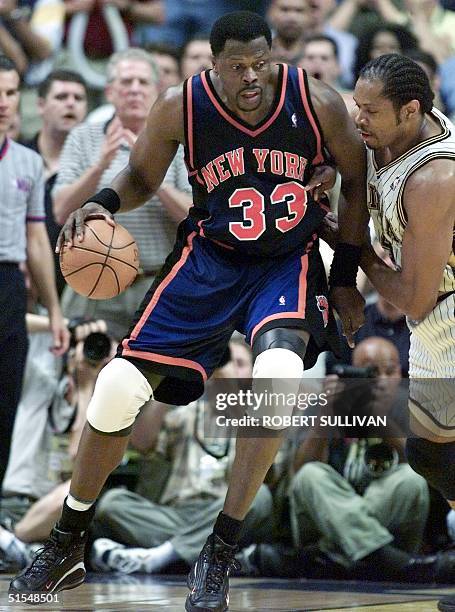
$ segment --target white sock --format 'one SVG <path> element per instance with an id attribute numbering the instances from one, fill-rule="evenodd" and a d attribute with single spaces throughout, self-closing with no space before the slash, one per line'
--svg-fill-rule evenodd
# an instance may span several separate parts
<path id="1" fill-rule="evenodd" d="M 75 498 L 70 494 L 67 495 L 66 502 L 67 506 L 74 510 L 79 511 L 85 511 L 89 509 L 94 503 L 94 501 L 89 502 L 85 501 L 80 501 Z"/>
<path id="2" fill-rule="evenodd" d="M 16 536 L 11 532 L 1 527 L 0 528 L 0 549 L 4 551 L 7 549 Z"/>
<path id="3" fill-rule="evenodd" d="M 0 548 L 5 554 L 6 558 L 12 561 L 22 562 L 26 557 L 26 548 L 24 543 L 12 533 L 7 530 L 3 528 L 0 528 Z"/>

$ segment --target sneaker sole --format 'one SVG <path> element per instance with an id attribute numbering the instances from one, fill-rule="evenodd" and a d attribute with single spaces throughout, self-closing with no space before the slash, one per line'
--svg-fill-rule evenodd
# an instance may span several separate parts
<path id="1" fill-rule="evenodd" d="M 70 590 L 78 587 L 84 582 L 86 575 L 85 569 L 80 568 L 66 576 L 65 578 L 50 590 L 42 591 L 36 591 L 36 593 L 48 594 L 55 593 L 65 590 Z M 10 587 L 8 593 L 14 595 L 24 595 L 24 592 L 22 592 Z M 32 605 L 36 605 L 40 603 L 39 601 L 35 603 L 27 601 L 25 603 Z M 30 594 L 35 593 L 31 592 Z"/>
<path id="2" fill-rule="evenodd" d="M 195 606 L 191 603 L 190 598 L 188 595 L 185 604 L 185 611 L 188 612 L 225 612 L 228 610 L 228 606 L 221 609 L 217 609 L 216 611 L 212 608 L 208 608 Z"/>

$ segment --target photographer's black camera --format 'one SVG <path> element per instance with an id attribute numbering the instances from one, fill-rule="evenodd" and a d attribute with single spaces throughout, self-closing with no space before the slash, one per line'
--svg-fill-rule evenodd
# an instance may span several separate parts
<path id="1" fill-rule="evenodd" d="M 93 332 L 86 337 L 83 344 L 83 354 L 86 361 L 94 366 L 98 365 L 102 360 L 107 358 L 111 351 L 111 340 L 108 335 L 100 332 Z"/>
<path id="2" fill-rule="evenodd" d="M 377 368 L 374 366 L 359 367 L 345 364 L 334 364 L 330 372 L 332 374 L 336 374 L 340 378 L 377 378 Z"/>

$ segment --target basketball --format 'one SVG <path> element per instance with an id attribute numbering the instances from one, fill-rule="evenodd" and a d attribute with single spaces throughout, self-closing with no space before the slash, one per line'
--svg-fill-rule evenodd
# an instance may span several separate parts
<path id="1" fill-rule="evenodd" d="M 78 293 L 92 299 L 108 299 L 118 295 L 132 284 L 137 274 L 139 263 L 139 257 L 137 245 L 133 237 L 123 226 L 117 223 L 114 228 L 102 219 L 90 219 L 85 222 L 85 232 L 83 241 L 79 242 L 77 238 L 74 239 L 72 249 L 65 245 L 60 251 L 60 267 L 66 282 Z"/>

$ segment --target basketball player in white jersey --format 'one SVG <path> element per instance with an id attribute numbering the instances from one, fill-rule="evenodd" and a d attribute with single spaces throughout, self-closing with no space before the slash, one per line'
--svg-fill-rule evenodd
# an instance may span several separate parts
<path id="1" fill-rule="evenodd" d="M 408 463 L 444 495 L 455 509 L 455 266 L 454 243 L 455 207 L 455 127 L 444 115 L 432 107 L 433 93 L 424 71 L 413 61 L 400 55 L 391 54 L 382 56 L 368 63 L 361 72 L 355 88 L 354 99 L 357 106 L 355 122 L 368 149 L 368 206 L 380 243 L 389 252 L 396 270 L 387 267 L 376 255 L 370 245 L 362 251 L 361 266 L 379 292 L 390 302 L 406 313 L 411 331 L 410 366 L 410 406 L 411 428 L 415 436 L 407 440 Z M 439 601 L 439 611 L 455 611 L 455 595 Z"/>

